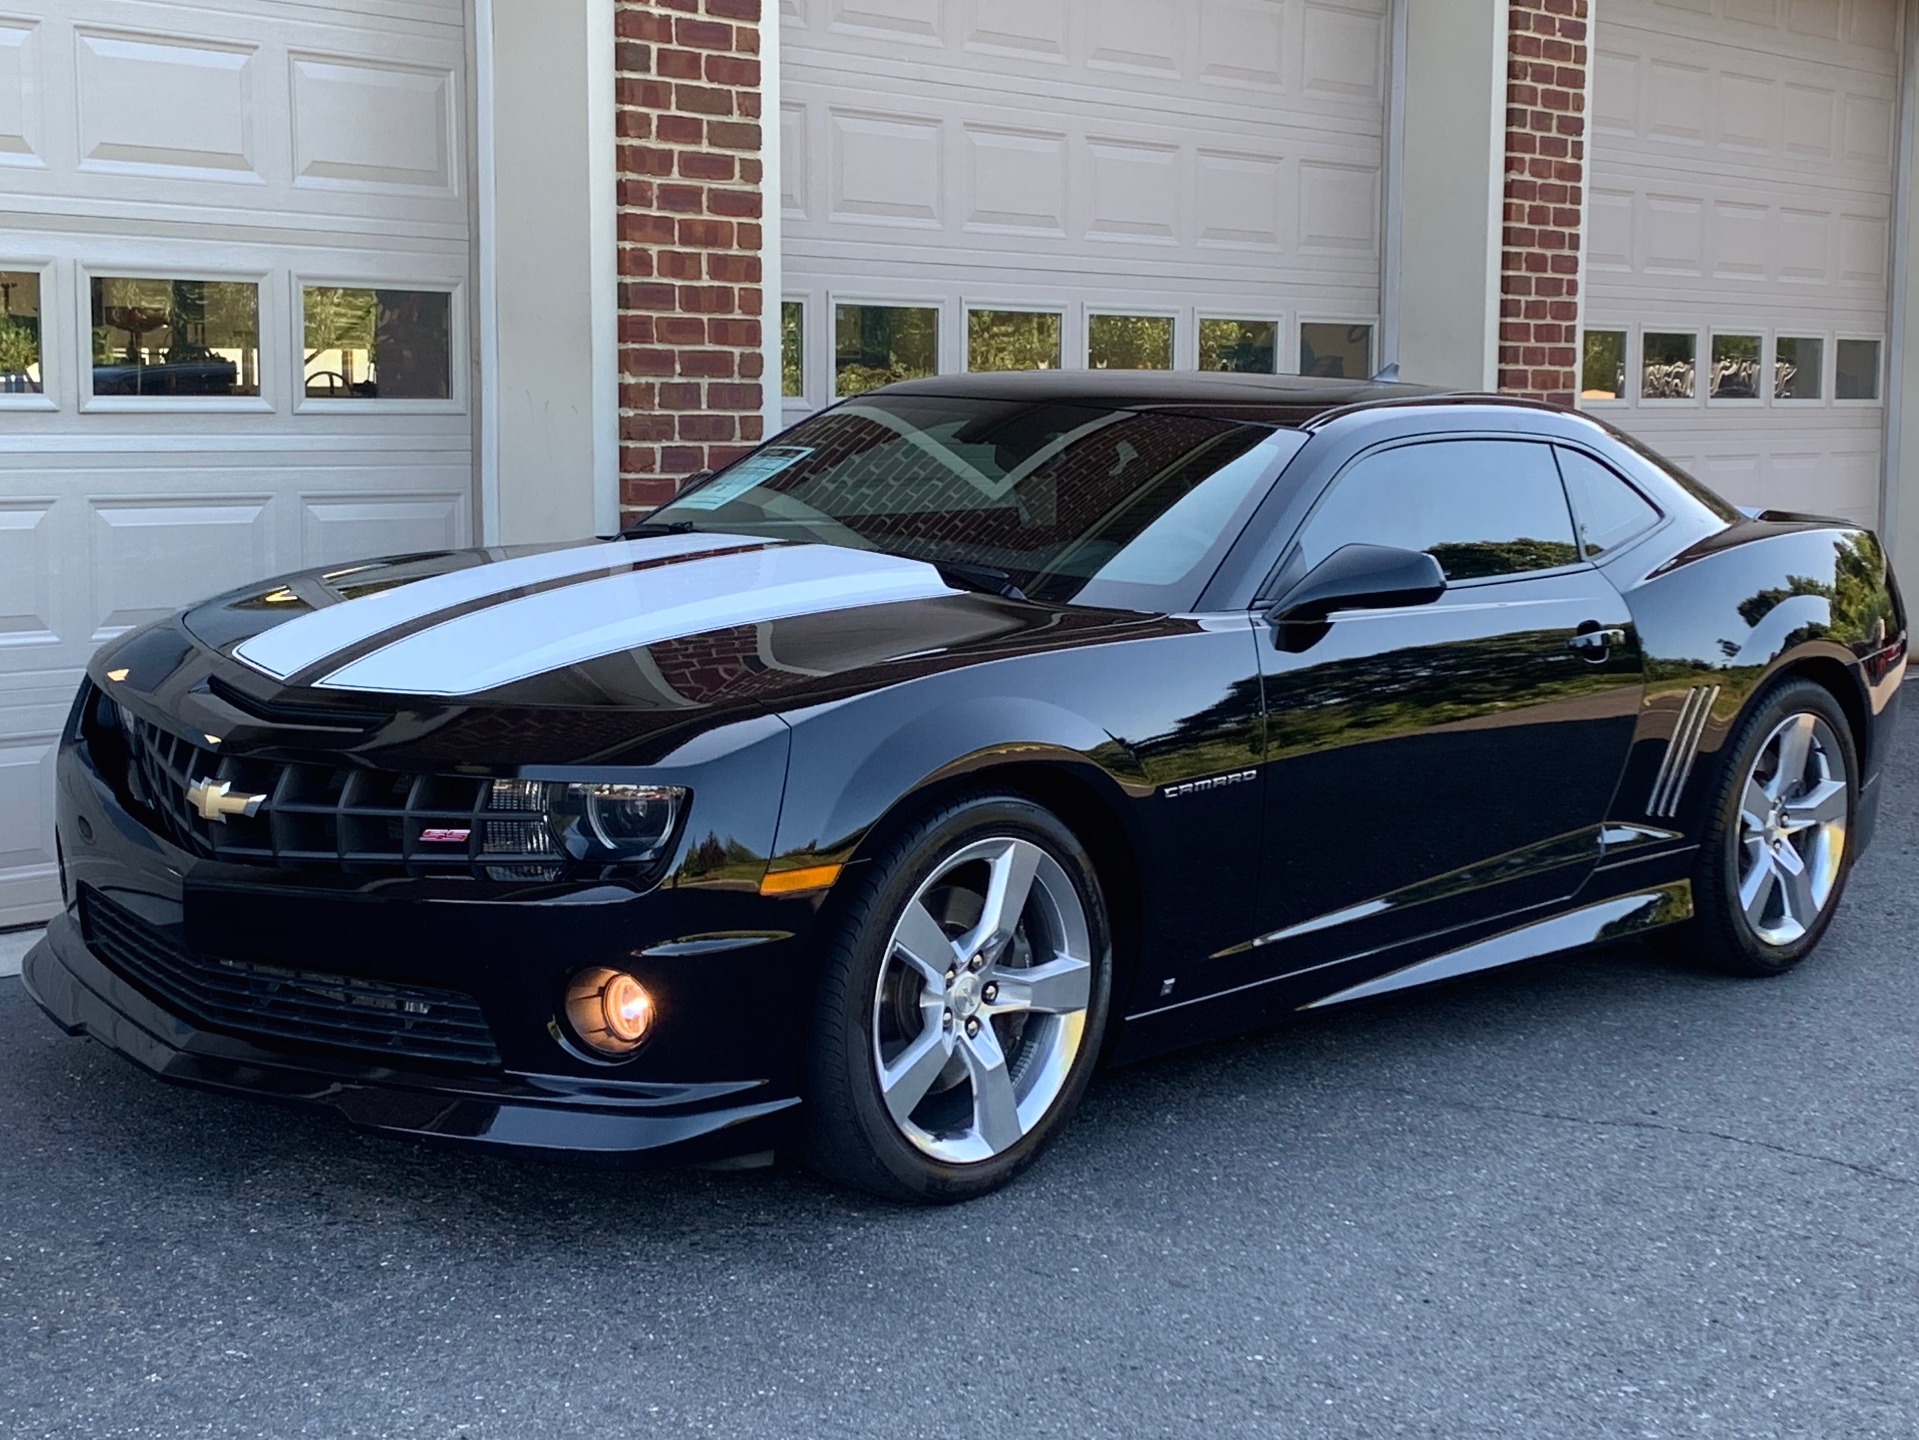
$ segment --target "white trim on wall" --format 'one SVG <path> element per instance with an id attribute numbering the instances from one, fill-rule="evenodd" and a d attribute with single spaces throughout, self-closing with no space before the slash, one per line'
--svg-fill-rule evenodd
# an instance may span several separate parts
<path id="1" fill-rule="evenodd" d="M 589 190 L 588 201 L 592 396 L 590 402 L 594 529 L 598 535 L 613 535 L 620 529 L 620 427 L 617 122 L 615 34 L 615 0 L 586 0 L 586 93 Z"/>
<path id="2" fill-rule="evenodd" d="M 780 0 L 762 0 L 760 33 L 761 95 L 761 133 L 762 339 L 765 358 L 762 385 L 764 428 L 767 438 L 785 428 L 782 371 L 782 338 L 781 311 L 783 299 L 782 233 L 781 12 Z"/>
<path id="3" fill-rule="evenodd" d="M 1588 259 L 1595 135 L 1593 122 L 1596 73 L 1598 69 L 1597 33 L 1599 17 L 1596 6 L 1589 8 L 1586 43 L 1587 61 L 1581 113 L 1586 118 L 1581 178 L 1574 293 L 1572 404 L 1580 408 L 1584 371 L 1584 325 L 1588 300 Z M 1503 305 L 1503 294 L 1495 297 L 1495 305 Z"/>
<path id="4" fill-rule="evenodd" d="M 497 364 L 499 349 L 496 237 L 497 183 L 495 169 L 493 0 L 473 0 L 472 27 L 475 161 L 473 237 L 477 291 L 478 331 L 471 361 L 476 373 L 476 466 L 478 481 L 479 544 L 499 544 L 501 525 L 499 479 L 499 398 Z"/>
<path id="5" fill-rule="evenodd" d="M 1892 235 L 1889 307 L 1889 333 L 1882 368 L 1884 420 L 1880 531 L 1896 564 L 1903 561 L 1909 571 L 1919 553 L 1919 497 L 1903 494 L 1909 485 L 1919 489 L 1919 475 L 1909 476 L 1904 464 L 1908 387 L 1919 375 L 1908 368 L 1908 348 L 1912 343 L 1913 286 L 1915 274 L 1912 257 L 1914 208 L 1913 204 L 1915 127 L 1919 125 L 1919 27 L 1909 12 L 1905 17 Z"/>
<path id="6" fill-rule="evenodd" d="M 1402 222 L 1407 70 L 1406 51 L 1411 0 L 1391 0 L 1388 37 L 1387 76 L 1387 103 L 1382 166 L 1383 214 L 1380 327 L 1376 361 L 1381 369 L 1398 363 L 1401 278 Z"/>

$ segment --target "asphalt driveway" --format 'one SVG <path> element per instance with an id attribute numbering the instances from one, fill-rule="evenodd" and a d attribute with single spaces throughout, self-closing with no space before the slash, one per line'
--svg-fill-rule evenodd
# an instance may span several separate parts
<path id="1" fill-rule="evenodd" d="M 1919 725 L 1906 723 L 1880 835 L 1818 960 L 1781 981 L 1745 984 L 1692 973 L 1630 947 L 1325 1013 L 1286 1029 L 1102 1077 L 1068 1138 L 1012 1191 L 955 1211 L 897 1211 L 787 1173 L 611 1176 L 444 1154 L 353 1135 L 319 1119 L 161 1087 L 94 1046 L 60 1037 L 9 979 L 0 981 L 0 1435 L 14 1440 L 197 1436 L 513 1440 L 585 1434 L 727 1435 L 1914 1436 L 1919 1425 Z"/>

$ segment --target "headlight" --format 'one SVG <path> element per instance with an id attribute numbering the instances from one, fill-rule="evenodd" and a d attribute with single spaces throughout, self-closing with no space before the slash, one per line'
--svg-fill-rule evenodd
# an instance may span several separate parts
<path id="1" fill-rule="evenodd" d="M 601 864 L 641 864 L 660 858 L 672 838 L 689 794 L 684 787 L 592 782 L 571 783 L 496 779 L 490 787 L 482 858 L 510 862 L 512 868 L 496 878 L 532 878 L 543 860 L 551 870 L 566 859 Z"/>
<path id="2" fill-rule="evenodd" d="M 584 794 L 586 823 L 594 840 L 604 849 L 636 860 L 656 857 L 672 832 L 684 791 L 677 788 L 620 784 L 588 784 L 567 787 Z"/>

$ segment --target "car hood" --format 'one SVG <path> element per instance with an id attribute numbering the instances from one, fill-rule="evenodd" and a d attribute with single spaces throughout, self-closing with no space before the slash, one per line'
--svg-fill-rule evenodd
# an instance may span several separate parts
<path id="1" fill-rule="evenodd" d="M 743 702 L 776 708 L 1007 653 L 1092 642 L 1151 624 L 1141 613 L 1035 603 L 957 589 L 927 562 L 874 552 L 722 534 L 685 534 L 552 547 L 471 550 L 409 556 L 281 577 L 221 596 L 183 614 L 186 631 L 220 656 L 226 681 L 255 698 L 375 711 L 401 707 L 596 707 L 679 712 Z"/>
<path id="2" fill-rule="evenodd" d="M 270 681 L 320 691 L 456 699 L 505 689 L 636 650 L 777 620 L 956 595 L 932 565 L 902 557 L 816 544 L 791 544 L 723 534 L 683 534 L 531 550 L 469 551 L 399 559 L 286 577 L 197 608 L 185 618 L 188 630 Z"/>

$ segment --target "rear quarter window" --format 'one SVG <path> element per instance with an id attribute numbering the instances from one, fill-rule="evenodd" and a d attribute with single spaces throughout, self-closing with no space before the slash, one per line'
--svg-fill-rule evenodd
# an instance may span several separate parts
<path id="1" fill-rule="evenodd" d="M 1608 467 L 1580 451 L 1555 446 L 1555 452 L 1571 503 L 1583 549 L 1593 559 L 1614 552 L 1655 528 L 1662 518 L 1661 512 L 1635 488 Z"/>

